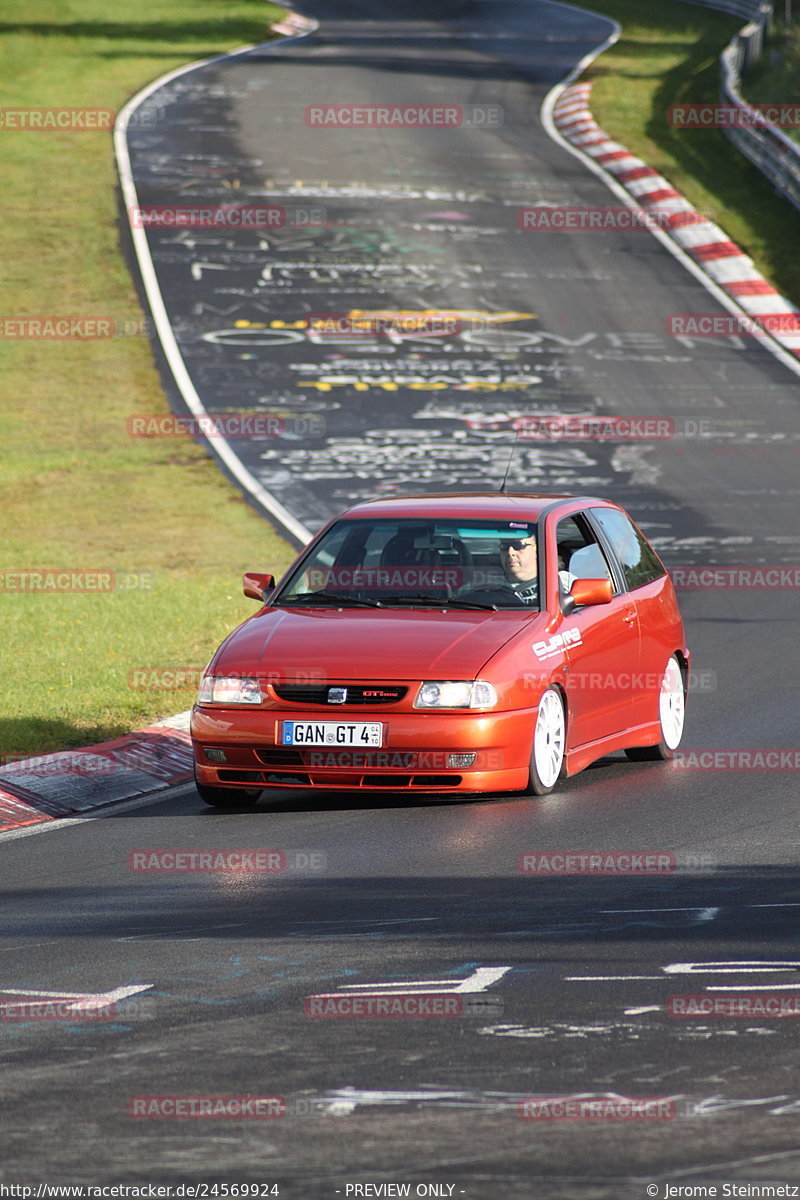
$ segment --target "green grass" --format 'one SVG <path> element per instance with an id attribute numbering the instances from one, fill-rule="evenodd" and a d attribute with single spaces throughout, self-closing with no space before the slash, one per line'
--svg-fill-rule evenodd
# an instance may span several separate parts
<path id="1" fill-rule="evenodd" d="M 751 103 L 783 103 L 800 104 L 800 24 L 796 23 L 789 26 L 776 22 L 760 60 L 742 82 L 742 95 Z M 800 128 L 783 128 L 783 132 L 794 140 L 800 142 Z"/>
<path id="2" fill-rule="evenodd" d="M 0 568 L 106 569 L 145 578 L 148 587 L 87 596 L 0 593 L 2 693 L 0 755 L 37 753 L 106 738 L 189 706 L 195 690 L 151 691 L 129 685 L 132 670 L 201 667 L 225 633 L 254 608 L 241 594 L 239 576 L 246 567 L 283 570 L 293 552 L 251 509 L 192 441 L 132 440 L 125 435 L 125 419 L 134 413 L 168 411 L 146 337 L 128 336 L 93 342 L 0 341 Z M 799 214 L 780 199 L 718 131 L 693 132 L 670 129 L 664 116 L 669 103 L 717 100 L 718 54 L 740 22 L 679 3 L 647 5 L 638 0 L 593 0 L 592 7 L 615 17 L 625 25 L 623 40 L 594 65 L 593 111 L 608 131 L 657 168 L 736 240 L 783 292 L 800 304 L 800 260 L 796 248 Z M 4 316 L 106 315 L 134 329 L 143 316 L 120 247 L 111 137 L 107 132 L 24 133 L 0 131 L 3 220 L 0 226 L 0 279 Z M 177 66 L 246 43 L 263 41 L 277 10 L 259 0 L 143 0 L 132 9 L 102 0 L 39 0 L 23 18 L 6 18 L 0 29 L 0 107 L 89 106 L 117 109 L 141 86 Z"/>
<path id="3" fill-rule="evenodd" d="M 248 505 L 192 440 L 129 439 L 125 419 L 135 413 L 168 411 L 148 340 L 140 334 L 97 341 L 28 341 L 0 339 L 0 568 L 102 569 L 131 574 L 149 586 L 94 595 L 16 594 L 0 588 L 2 693 L 0 754 L 20 755 L 79 745 L 121 733 L 191 705 L 195 690 L 156 691 L 130 687 L 129 674 L 135 668 L 202 667 L 225 633 L 255 608 L 240 592 L 244 568 L 283 570 L 293 552 Z M 0 131 L 3 221 L 0 225 L 0 284 L 3 316 L 106 315 L 132 329 L 143 329 L 142 312 L 120 247 L 115 172 L 110 132 L 24 132 Z M 139 0 L 133 9 L 102 0 L 43 0 L 0 25 L 0 108 L 53 106 L 119 108 L 135 90 L 178 65 L 263 39 L 280 10 L 259 0 Z"/>
<path id="4" fill-rule="evenodd" d="M 722 130 L 672 128 L 666 121 L 670 104 L 719 103 L 719 54 L 743 21 L 678 2 L 651 4 L 636 0 L 587 0 L 591 9 L 619 20 L 623 27 L 622 39 L 597 59 L 586 76 L 593 81 L 591 108 L 596 120 L 608 133 L 665 176 L 700 211 L 719 224 L 754 261 L 757 267 L 795 304 L 800 304 L 800 257 L 797 253 L 800 212 L 774 194 L 770 184 L 729 142 Z"/>

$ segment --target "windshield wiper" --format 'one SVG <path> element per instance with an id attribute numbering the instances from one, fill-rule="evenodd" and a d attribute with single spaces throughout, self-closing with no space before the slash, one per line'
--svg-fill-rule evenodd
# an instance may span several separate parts
<path id="1" fill-rule="evenodd" d="M 430 607 L 444 609 L 451 607 L 475 610 L 498 611 L 497 605 L 451 598 L 445 598 L 437 599 L 431 596 L 417 595 L 394 595 L 384 599 L 384 605 L 388 603 L 408 604 L 415 607 Z"/>
<path id="2" fill-rule="evenodd" d="M 342 605 L 344 607 L 356 606 L 367 607 L 383 607 L 382 601 L 338 594 L 322 590 L 315 592 L 302 594 L 278 599 L 276 605 L 285 604 L 289 606 L 306 603 L 313 604 L 318 604 L 322 606 L 330 604 Z"/>
<path id="3" fill-rule="evenodd" d="M 456 598 L 452 598 L 444 602 L 444 607 L 452 607 L 464 609 L 474 609 L 490 611 L 500 611 L 499 606 L 495 604 L 477 601 L 472 601 Z"/>

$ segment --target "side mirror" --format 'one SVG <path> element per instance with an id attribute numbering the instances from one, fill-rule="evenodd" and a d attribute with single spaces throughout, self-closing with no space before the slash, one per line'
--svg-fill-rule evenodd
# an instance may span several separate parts
<path id="1" fill-rule="evenodd" d="M 245 596 L 262 602 L 266 601 L 274 590 L 275 584 L 274 575 L 251 572 L 246 572 L 243 577 L 243 592 Z"/>
<path id="2" fill-rule="evenodd" d="M 560 595 L 560 602 L 561 610 L 564 615 L 569 615 L 578 607 L 609 603 L 613 597 L 613 587 L 610 579 L 581 579 L 574 581 L 569 593 Z"/>
<path id="3" fill-rule="evenodd" d="M 612 583 L 610 579 L 578 579 L 572 584 L 569 595 L 573 602 L 572 608 L 579 606 L 592 606 L 610 603 L 613 595 Z"/>

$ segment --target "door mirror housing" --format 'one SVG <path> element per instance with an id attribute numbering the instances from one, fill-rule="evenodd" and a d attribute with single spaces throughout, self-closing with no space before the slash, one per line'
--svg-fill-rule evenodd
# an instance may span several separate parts
<path id="1" fill-rule="evenodd" d="M 252 572 L 246 572 L 243 577 L 243 592 L 246 597 L 266 602 L 275 589 L 274 575 Z"/>
<path id="2" fill-rule="evenodd" d="M 613 597 L 612 583 L 610 579 L 580 579 L 574 581 L 568 594 L 562 597 L 562 610 L 565 615 L 569 615 L 574 609 L 580 606 L 592 606 L 610 603 Z"/>

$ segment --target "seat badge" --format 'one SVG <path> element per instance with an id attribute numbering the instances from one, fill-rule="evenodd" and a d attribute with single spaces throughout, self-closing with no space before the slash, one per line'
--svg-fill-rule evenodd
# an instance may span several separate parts
<path id="1" fill-rule="evenodd" d="M 330 704 L 344 704 L 347 699 L 347 687 L 328 687 L 327 702 Z"/>

